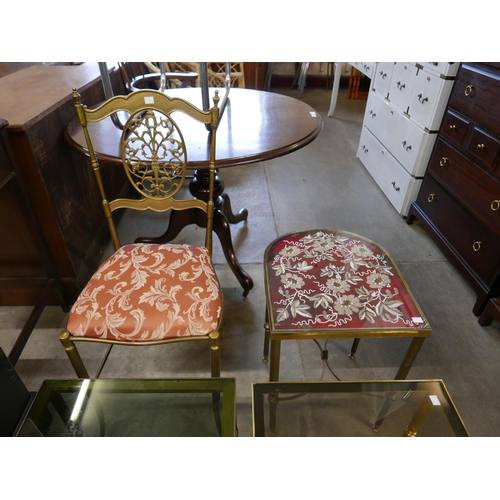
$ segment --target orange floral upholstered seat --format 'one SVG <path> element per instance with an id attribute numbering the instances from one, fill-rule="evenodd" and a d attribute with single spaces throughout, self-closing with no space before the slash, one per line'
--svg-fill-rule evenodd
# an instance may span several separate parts
<path id="1" fill-rule="evenodd" d="M 196 336 L 205 336 L 217 329 L 222 307 L 222 301 L 218 281 L 212 265 L 208 250 L 204 247 L 168 244 L 132 244 L 123 246 L 101 265 L 85 287 L 72 307 L 68 323 L 68 331 L 72 336 L 89 337 L 122 341 L 156 341 L 169 338 Z"/>

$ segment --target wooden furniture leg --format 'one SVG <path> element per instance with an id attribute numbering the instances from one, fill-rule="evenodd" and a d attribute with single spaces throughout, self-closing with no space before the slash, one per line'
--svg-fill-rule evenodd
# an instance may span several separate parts
<path id="1" fill-rule="evenodd" d="M 500 298 L 496 299 L 490 299 L 485 307 L 478 320 L 479 324 L 482 326 L 490 326 L 494 318 L 495 319 L 500 322 Z"/>
<path id="2" fill-rule="evenodd" d="M 233 272 L 244 290 L 243 296 L 247 296 L 249 292 L 253 287 L 253 280 L 242 268 L 236 256 L 231 236 L 230 223 L 238 223 L 247 219 L 248 212 L 245 208 L 235 214 L 232 210 L 228 194 L 224 193 L 224 183 L 217 175 L 214 187 L 214 231 L 219 238 L 226 259 Z M 193 224 L 206 228 L 206 215 L 199 210 L 193 209 L 182 211 L 175 211 L 171 213 L 169 226 L 163 235 L 156 237 L 140 237 L 135 240 L 136 243 L 166 243 L 174 239 L 184 227 Z M 209 196 L 204 186 L 208 185 L 208 170 L 196 171 L 193 179 L 190 184 L 190 193 L 197 197 L 203 199 Z"/>

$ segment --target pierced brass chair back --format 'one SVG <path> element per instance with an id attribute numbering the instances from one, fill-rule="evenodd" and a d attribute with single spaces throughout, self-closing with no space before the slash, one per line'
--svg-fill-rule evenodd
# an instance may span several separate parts
<path id="1" fill-rule="evenodd" d="M 219 118 L 218 95 L 216 91 L 213 107 L 206 113 L 183 99 L 172 98 L 161 92 L 153 90 L 140 90 L 125 96 L 115 96 L 93 110 L 82 104 L 78 92 L 73 88 L 76 111 L 86 139 L 91 163 L 102 199 L 102 204 L 115 250 L 113 256 L 103 263 L 80 294 L 71 311 L 67 330 L 59 336 L 79 377 L 88 378 L 88 373 L 74 345 L 74 341 L 83 340 L 113 344 L 149 345 L 182 340 L 206 339 L 210 341 L 212 376 L 219 377 L 218 329 L 221 321 L 222 294 L 211 260 L 213 220 L 213 187 L 215 175 L 216 126 Z M 112 213 L 120 209 L 161 211 L 199 209 L 205 212 L 207 217 L 205 247 L 183 245 L 138 243 L 122 246 Z M 93 148 L 91 123 L 108 119 L 115 114 L 126 114 L 120 144 L 121 160 L 127 177 L 133 187 L 136 196 L 108 200 L 100 171 L 98 153 Z M 210 151 L 208 201 L 180 195 L 186 175 L 188 153 L 179 123 L 186 119 L 200 121 L 200 133 L 207 134 L 207 146 Z M 96 374 L 99 375 L 108 355 Z M 207 132 L 207 124 L 212 132 Z"/>
<path id="2" fill-rule="evenodd" d="M 79 94 L 73 88 L 73 96 L 78 116 L 84 131 L 90 158 L 102 199 L 103 207 L 116 251 L 121 246 L 112 215 L 112 211 L 125 208 L 137 210 L 151 210 L 159 212 L 197 208 L 207 212 L 206 246 L 211 252 L 212 246 L 213 212 L 213 186 L 215 175 L 216 126 L 218 118 L 218 92 L 215 93 L 214 106 L 207 112 L 202 111 L 187 101 L 179 98 L 171 98 L 162 92 L 151 90 L 140 90 L 127 96 L 116 96 L 95 109 L 89 109 L 81 103 Z M 139 193 L 139 198 L 122 198 L 109 201 L 106 195 L 96 155 L 86 123 L 100 121 L 124 110 L 129 116 L 123 128 L 120 144 L 121 158 L 125 172 L 134 189 Z M 172 116 L 177 110 L 206 125 L 210 125 L 214 132 L 210 134 L 209 191 L 207 202 L 197 198 L 185 199 L 174 198 L 184 184 L 187 171 L 187 150 L 181 130 Z M 207 132 L 200 128 L 200 133 Z"/>

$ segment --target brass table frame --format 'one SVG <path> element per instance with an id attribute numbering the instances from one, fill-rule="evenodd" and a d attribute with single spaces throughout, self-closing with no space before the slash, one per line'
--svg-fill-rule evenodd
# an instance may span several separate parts
<path id="1" fill-rule="evenodd" d="M 125 392 L 134 392 L 195 393 L 210 393 L 218 395 L 222 394 L 221 412 L 220 416 L 221 424 L 221 437 L 234 437 L 236 433 L 235 378 L 211 378 L 203 379 L 104 379 L 48 380 L 44 381 L 20 429 L 18 436 L 32 436 L 41 435 L 37 429 L 37 424 L 45 415 L 52 397 L 57 398 L 62 392 L 77 391 L 82 394 L 82 400 L 91 389 L 98 390 L 98 394 L 106 392 L 114 393 Z M 66 425 L 71 427 L 73 418 L 73 412 L 62 404 L 57 407 L 58 413 L 64 411 L 72 413 L 71 417 L 67 420 Z M 102 435 L 104 432 L 104 416 L 98 407 L 97 412 Z M 77 414 L 73 423 L 75 423 L 78 416 Z"/>
<path id="2" fill-rule="evenodd" d="M 252 420 L 254 437 L 265 437 L 265 405 L 268 400 L 270 407 L 270 412 L 276 408 L 276 403 L 270 400 L 274 397 L 276 401 L 296 399 L 297 395 L 318 393 L 357 393 L 381 391 L 386 392 L 386 396 L 381 406 L 378 416 L 374 422 L 372 428 L 375 436 L 378 431 L 378 425 L 387 414 L 395 398 L 395 391 L 400 391 L 409 394 L 414 391 L 421 391 L 439 395 L 439 402 L 456 436 L 463 437 L 468 437 L 469 433 L 442 379 L 433 379 L 429 380 L 395 380 L 329 381 L 279 382 L 265 382 L 252 384 Z M 422 424 L 432 407 L 432 401 L 429 397 L 423 399 L 403 433 L 401 437 L 416 437 Z M 275 435 L 270 426 L 270 435 Z"/>

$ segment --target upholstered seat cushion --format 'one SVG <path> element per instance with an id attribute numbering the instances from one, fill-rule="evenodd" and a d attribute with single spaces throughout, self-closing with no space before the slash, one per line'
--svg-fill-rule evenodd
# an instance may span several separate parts
<path id="1" fill-rule="evenodd" d="M 155 341 L 170 338 L 207 335 L 217 329 L 221 313 L 222 299 L 219 285 L 207 248 L 186 245 L 159 244 L 134 244 L 123 246 L 101 265 L 82 291 L 72 308 L 68 323 L 68 330 L 71 335 L 126 341 Z"/>

